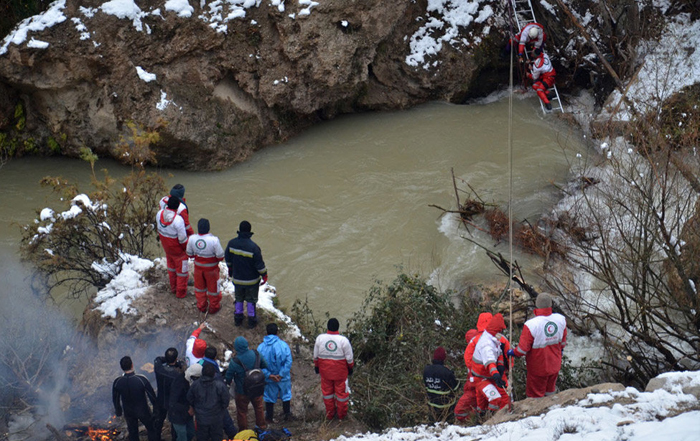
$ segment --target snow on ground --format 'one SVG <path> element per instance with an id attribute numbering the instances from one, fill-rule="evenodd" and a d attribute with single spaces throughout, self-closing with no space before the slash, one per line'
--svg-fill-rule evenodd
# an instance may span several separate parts
<path id="1" fill-rule="evenodd" d="M 659 40 L 644 42 L 638 49 L 638 54 L 644 63 L 635 80 L 630 87 L 626 97 L 635 103 L 637 111 L 644 113 L 657 110 L 662 102 L 684 87 L 700 82 L 700 57 L 697 53 L 697 49 L 700 45 L 700 20 L 691 21 L 689 14 L 680 14 L 674 17 L 667 17 L 667 26 Z M 630 109 L 623 103 L 615 117 L 620 120 L 629 120 L 632 116 Z M 612 108 L 616 107 L 622 98 L 620 92 L 616 90 L 608 100 Z"/>
<path id="2" fill-rule="evenodd" d="M 674 385 L 650 392 L 640 392 L 633 388 L 618 392 L 592 393 L 574 405 L 558 408 L 552 408 L 545 414 L 496 425 L 465 427 L 454 425 L 422 425 L 414 428 L 390 429 L 381 434 L 369 433 L 347 437 L 342 435 L 335 440 L 342 441 L 407 441 L 430 440 L 499 441 L 575 441 L 583 440 L 600 441 L 655 441 L 661 439 L 676 441 L 700 441 L 700 410 L 676 414 L 687 409 L 698 407 L 698 400 L 695 396 L 683 393 L 680 386 L 695 387 L 700 386 L 700 372 L 666 373 L 658 378 L 669 378 Z"/>
<path id="3" fill-rule="evenodd" d="M 106 287 L 98 292 L 94 300 L 97 305 L 95 309 L 102 312 L 102 316 L 115 318 L 118 313 L 134 315 L 139 313 L 132 305 L 132 301 L 145 294 L 149 287 L 144 277 L 144 273 L 155 265 L 162 271 L 166 271 L 164 259 L 149 260 L 130 255 L 121 254 L 123 264 L 120 272 L 115 264 L 108 262 L 94 262 L 93 267 L 109 278 L 113 277 Z M 294 337 L 301 337 L 301 332 L 291 319 L 274 306 L 273 299 L 276 295 L 276 288 L 266 283 L 260 286 L 257 307 L 270 313 L 289 326 L 288 334 Z M 222 295 L 234 296 L 235 289 L 231 281 L 223 278 L 218 282 Z M 228 270 L 224 262 L 220 262 L 220 274 L 226 274 Z M 193 264 L 189 264 L 192 269 Z"/>
<path id="4" fill-rule="evenodd" d="M 411 52 L 405 59 L 406 64 L 413 66 L 421 66 L 425 69 L 437 66 L 439 61 L 429 61 L 430 57 L 436 55 L 442 50 L 443 44 L 447 43 L 455 47 L 479 43 L 482 36 L 470 34 L 472 41 L 459 38 L 460 27 L 467 28 L 472 22 L 483 23 L 493 16 L 493 8 L 488 4 L 490 0 L 475 0 L 471 1 L 457 0 L 429 0 L 425 17 L 418 17 L 418 20 L 424 20 L 425 24 L 410 37 L 409 43 Z M 483 34 L 488 34 L 490 26 L 484 28 Z"/>
<path id="5" fill-rule="evenodd" d="M 20 45 L 26 41 L 28 36 L 29 32 L 40 32 L 66 20 L 66 16 L 62 13 L 65 8 L 65 0 L 58 0 L 50 5 L 47 11 L 43 13 L 26 19 L 19 23 L 15 30 L 5 37 L 0 48 L 0 56 L 6 53 L 7 49 L 10 44 Z"/>

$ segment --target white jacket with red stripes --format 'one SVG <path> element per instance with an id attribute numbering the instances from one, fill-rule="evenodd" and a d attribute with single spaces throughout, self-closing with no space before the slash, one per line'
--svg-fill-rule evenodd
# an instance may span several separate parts
<path id="1" fill-rule="evenodd" d="M 563 348 L 565 347 L 567 333 L 565 316 L 553 312 L 551 308 L 535 309 L 535 317 L 526 322 L 518 345 L 514 351 L 517 356 L 526 355 L 526 361 L 528 373 L 537 376 L 546 376 L 558 373 L 561 366 Z"/>
<path id="2" fill-rule="evenodd" d="M 167 254 L 171 254 L 178 255 L 185 252 L 188 238 L 185 228 L 184 219 L 173 210 L 165 208 L 159 211 L 156 216 L 156 223 L 162 246 Z"/>
<path id="3" fill-rule="evenodd" d="M 479 338 L 474 349 L 471 366 L 471 372 L 475 377 L 488 378 L 498 372 L 497 367 L 500 357 L 502 365 L 502 355 L 501 355 L 499 334 L 495 337 L 485 330 Z"/>
<path id="4" fill-rule="evenodd" d="M 318 336 L 315 343 L 313 357 L 315 366 L 319 368 L 320 373 L 323 378 L 330 380 L 345 380 L 348 376 L 348 369 L 354 367 L 353 351 L 350 343 L 347 337 L 341 335 L 336 331 L 329 331 Z"/>
<path id="5" fill-rule="evenodd" d="M 223 260 L 224 256 L 224 251 L 220 243 L 219 238 L 209 233 L 203 235 L 195 234 L 189 238 L 186 250 L 187 256 L 194 259 L 195 267 L 206 269 L 214 267 L 218 267 L 219 262 Z"/>
<path id="6" fill-rule="evenodd" d="M 178 207 L 177 212 L 183 219 L 185 223 L 185 228 L 188 236 L 194 234 L 194 230 L 190 223 L 189 218 L 189 212 L 186 203 L 181 202 Z M 159 204 L 161 209 L 166 209 L 169 199 L 169 194 L 160 200 Z"/>

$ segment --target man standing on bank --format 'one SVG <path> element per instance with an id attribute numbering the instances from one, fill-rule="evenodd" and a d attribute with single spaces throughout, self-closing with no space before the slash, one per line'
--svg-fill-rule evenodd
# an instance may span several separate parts
<path id="1" fill-rule="evenodd" d="M 348 384 L 348 376 L 352 375 L 354 366 L 353 350 L 348 338 L 339 334 L 339 321 L 335 318 L 331 318 L 327 325 L 328 332 L 318 336 L 315 342 L 313 357 L 315 373 L 321 375 L 321 389 L 326 410 L 326 419 L 331 420 L 335 417 L 342 421 L 346 416 L 348 412 L 349 389 Z"/>
<path id="2" fill-rule="evenodd" d="M 156 395 L 148 379 L 144 375 L 135 374 L 132 360 L 128 355 L 120 359 L 120 366 L 124 373 L 113 382 L 112 396 L 116 417 L 124 415 L 127 426 L 130 441 L 139 441 L 139 432 L 138 427 L 139 421 L 143 424 L 147 431 L 149 441 L 156 441 L 160 438 L 155 429 L 154 418 L 148 405 L 147 397 L 154 409 L 157 409 Z"/>
<path id="3" fill-rule="evenodd" d="M 240 223 L 237 237 L 229 241 L 225 251 L 225 260 L 229 270 L 229 275 L 232 279 L 235 291 L 235 303 L 234 322 L 236 326 L 241 326 L 244 318 L 244 308 L 243 301 L 247 302 L 248 327 L 252 329 L 257 325 L 256 306 L 258 299 L 259 286 L 266 283 L 268 278 L 267 270 L 263 260 L 260 247 L 251 240 L 252 232 L 250 223 L 244 220 Z"/>
<path id="4" fill-rule="evenodd" d="M 517 347 L 508 351 L 508 356 L 520 357 L 524 355 L 527 367 L 526 396 L 530 398 L 542 397 L 552 395 L 556 392 L 556 383 L 561 366 L 563 350 L 566 344 L 567 329 L 566 324 L 566 319 L 563 315 L 552 312 L 552 297 L 547 293 L 540 293 L 536 298 L 535 317 L 526 321 Z"/>

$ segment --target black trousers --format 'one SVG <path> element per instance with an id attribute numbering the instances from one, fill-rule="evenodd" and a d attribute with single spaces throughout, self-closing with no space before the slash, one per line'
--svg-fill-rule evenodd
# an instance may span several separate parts
<path id="1" fill-rule="evenodd" d="M 211 424 L 202 424 L 197 421 L 196 430 L 196 435 L 197 441 L 222 441 L 224 436 L 223 429 L 223 418 L 219 418 L 218 421 L 214 422 Z"/>
<path id="2" fill-rule="evenodd" d="M 124 415 L 125 421 L 126 421 L 129 434 L 129 441 L 139 441 L 139 421 L 143 424 L 147 431 L 149 441 L 158 441 L 160 437 L 158 433 L 155 432 L 154 420 L 150 412 L 136 416 L 128 415 L 130 416 Z"/>

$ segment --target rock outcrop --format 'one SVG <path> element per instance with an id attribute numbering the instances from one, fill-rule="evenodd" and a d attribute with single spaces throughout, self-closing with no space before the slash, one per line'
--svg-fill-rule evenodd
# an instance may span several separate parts
<path id="1" fill-rule="evenodd" d="M 196 169 L 220 169 L 245 159 L 262 146 L 281 142 L 313 123 L 347 112 L 403 108 L 430 100 L 463 101 L 466 97 L 488 92 L 475 81 L 482 69 L 492 66 L 492 59 L 484 54 L 501 44 L 502 36 L 491 29 L 497 2 L 471 2 L 468 11 L 453 7 L 463 23 L 451 24 L 432 18 L 425 1 L 377 0 L 297 2 L 270 0 L 178 2 L 159 0 L 131 0 L 93 1 L 61 0 L 53 5 L 54 15 L 63 14 L 63 20 L 32 33 L 19 45 L 7 39 L 0 48 L 0 88 L 19 96 L 26 112 L 26 129 L 37 142 L 62 139 L 61 153 L 75 156 L 84 145 L 103 155 L 116 155 L 114 144 L 129 133 L 125 123 L 132 121 L 142 128 L 158 129 L 162 140 L 152 148 L 160 165 Z M 14 101 L 0 102 L 0 117 L 14 110 Z"/>

